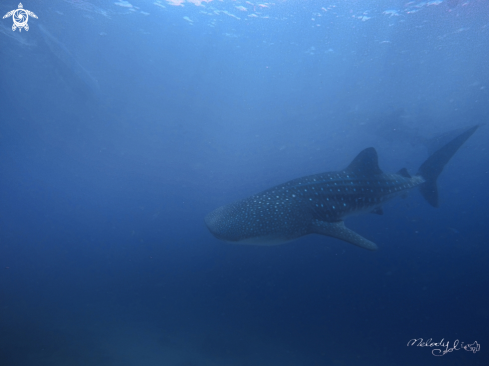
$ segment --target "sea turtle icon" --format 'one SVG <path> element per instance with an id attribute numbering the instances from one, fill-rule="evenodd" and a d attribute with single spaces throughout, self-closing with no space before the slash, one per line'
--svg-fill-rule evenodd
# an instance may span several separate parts
<path id="1" fill-rule="evenodd" d="M 28 21 L 29 15 L 37 19 L 39 17 L 32 12 L 28 10 L 23 9 L 23 5 L 19 2 L 18 8 L 9 12 L 3 16 L 3 19 L 12 16 L 13 20 L 12 30 L 14 31 L 18 28 L 20 33 L 22 28 L 24 28 L 27 32 L 29 29 L 29 27 L 27 23 Z"/>

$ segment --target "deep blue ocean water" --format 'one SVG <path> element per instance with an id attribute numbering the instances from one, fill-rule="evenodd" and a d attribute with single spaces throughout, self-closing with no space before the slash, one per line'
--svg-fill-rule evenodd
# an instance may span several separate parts
<path id="1" fill-rule="evenodd" d="M 489 2 L 484 0 L 384 1 L 193 1 L 30 0 L 21 4 L 38 17 L 28 17 L 29 30 L 12 31 L 13 17 L 0 20 L 0 366 L 258 366 L 489 365 L 489 228 L 489 133 L 486 124 L 489 120 Z M 213 237 L 204 224 L 204 215 L 216 208 L 300 176 L 343 169 L 364 147 L 376 147 L 382 170 L 394 173 L 404 166 L 413 174 L 428 156 L 428 138 L 476 124 L 482 125 L 449 162 L 438 181 L 441 205 L 436 209 L 427 204 L 416 190 L 385 205 L 383 216 L 366 214 L 346 219 L 347 226 L 378 244 L 381 250 L 373 253 L 326 236 L 310 235 L 280 246 L 231 245 Z M 429 347 L 407 346 L 416 337 L 450 345 Z M 452 348 L 456 340 L 473 345 L 472 349 L 454 349 L 440 357 L 431 353 Z M 1 16 L 18 7 L 17 2 L 1 0 Z"/>

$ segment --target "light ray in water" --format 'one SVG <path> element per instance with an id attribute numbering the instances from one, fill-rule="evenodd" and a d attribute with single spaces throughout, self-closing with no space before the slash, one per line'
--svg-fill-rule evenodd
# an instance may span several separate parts
<path id="1" fill-rule="evenodd" d="M 31 47 L 35 45 L 35 43 L 31 41 L 28 41 L 24 34 L 17 32 L 12 31 L 11 27 L 7 27 L 2 23 L 0 21 L 0 33 L 15 41 L 20 45 L 28 47 Z"/>
<path id="2" fill-rule="evenodd" d="M 75 91 L 83 95 L 83 96 L 98 99 L 99 94 L 100 92 L 98 82 L 80 63 L 70 51 L 65 46 L 40 24 L 39 28 L 46 44 L 57 62 L 53 65 L 56 67 L 56 71 L 60 73 L 64 81 Z"/>

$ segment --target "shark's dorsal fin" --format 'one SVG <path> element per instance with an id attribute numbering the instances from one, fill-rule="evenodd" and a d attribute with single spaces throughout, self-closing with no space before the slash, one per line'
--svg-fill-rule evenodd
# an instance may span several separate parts
<path id="1" fill-rule="evenodd" d="M 316 220 L 314 220 L 312 227 L 312 232 L 318 234 L 324 235 L 336 238 L 355 245 L 368 250 L 374 251 L 378 249 L 376 244 L 361 236 L 355 232 L 351 230 L 344 225 L 343 221 L 335 222 L 331 222 Z"/>
<path id="2" fill-rule="evenodd" d="M 379 175 L 383 173 L 378 164 L 378 158 L 376 150 L 372 147 L 365 149 L 358 154 L 355 158 L 345 170 L 345 171 L 368 176 L 375 175 Z"/>
<path id="3" fill-rule="evenodd" d="M 411 176 L 407 170 L 406 168 L 403 168 L 397 172 L 397 174 L 407 178 L 411 178 Z"/>

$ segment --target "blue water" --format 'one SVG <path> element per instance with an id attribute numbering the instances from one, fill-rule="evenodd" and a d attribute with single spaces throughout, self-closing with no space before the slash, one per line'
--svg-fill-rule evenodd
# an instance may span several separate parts
<path id="1" fill-rule="evenodd" d="M 374 146 L 384 172 L 395 172 L 405 167 L 413 174 L 427 157 L 426 138 L 489 121 L 489 2 L 484 0 L 404 1 L 213 1 L 205 3 L 155 1 L 33 0 L 22 4 L 39 17 L 28 17 L 29 30 L 12 31 L 13 17 L 0 20 L 0 365 L 201 366 L 212 366 L 489 365 L 487 350 L 489 343 L 489 230 L 489 171 L 488 128 L 483 125 L 454 156 L 439 178 L 440 208 L 433 208 L 415 191 L 384 206 L 384 216 L 366 214 L 346 219 L 346 225 L 379 245 L 378 252 L 370 252 L 329 237 L 310 235 L 283 245 L 270 247 L 233 245 L 216 240 L 205 227 L 203 216 L 216 208 L 300 176 L 342 169 L 364 148 Z M 480 352 L 457 348 L 438 358 L 431 351 L 451 349 L 457 339 L 465 344 L 480 344 Z M 407 346 L 415 338 L 448 343 L 448 347 Z M 15 1 L 1 1 L 1 15 L 19 7 Z"/>

